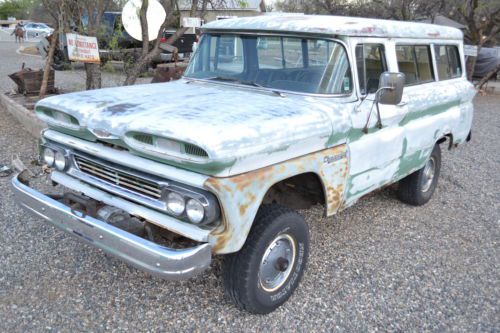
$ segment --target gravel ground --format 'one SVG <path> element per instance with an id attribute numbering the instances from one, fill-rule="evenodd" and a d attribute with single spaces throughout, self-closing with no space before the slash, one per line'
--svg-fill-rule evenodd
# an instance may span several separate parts
<path id="1" fill-rule="evenodd" d="M 221 283 L 220 260 L 216 261 L 206 273 L 192 280 L 181 282 L 166 282 L 134 269 L 59 231 L 17 207 L 7 178 L 0 178 L 0 332 L 50 331 L 261 331 L 451 331 L 500 331 L 499 295 L 499 255 L 500 121 L 499 112 L 500 96 L 476 97 L 473 142 L 449 152 L 443 148 L 443 163 L 441 177 L 433 199 L 423 207 L 410 207 L 397 201 L 394 190 L 389 188 L 371 195 L 333 218 L 324 218 L 319 207 L 303 212 L 311 229 L 311 249 L 309 265 L 301 285 L 288 302 L 272 314 L 265 316 L 250 315 L 235 308 L 224 297 Z M 0 109 L 0 164 L 8 163 L 12 155 L 18 153 L 27 166 L 36 154 L 36 142 L 8 115 Z M 5 50 L 0 44 L 0 58 Z"/>

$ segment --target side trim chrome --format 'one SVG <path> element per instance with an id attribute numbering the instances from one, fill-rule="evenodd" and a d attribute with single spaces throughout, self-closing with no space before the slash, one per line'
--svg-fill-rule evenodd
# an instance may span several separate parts
<path id="1" fill-rule="evenodd" d="M 211 262 L 211 255 L 212 245 L 207 243 L 191 248 L 179 250 L 167 248 L 124 231 L 97 219 L 71 210 L 71 208 L 21 183 L 17 174 L 11 181 L 14 192 L 19 204 L 36 215 L 41 217 L 51 224 L 68 233 L 142 270 L 165 279 L 178 280 L 190 278 L 202 272 L 208 268 Z"/>

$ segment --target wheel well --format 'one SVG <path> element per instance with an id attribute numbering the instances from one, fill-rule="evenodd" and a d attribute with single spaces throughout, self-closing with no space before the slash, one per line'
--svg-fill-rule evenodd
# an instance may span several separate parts
<path id="1" fill-rule="evenodd" d="M 448 149 L 450 150 L 453 146 L 453 134 L 449 133 L 440 138 L 437 142 L 437 144 L 440 144 L 446 142 L 447 139 L 448 141 Z"/>
<path id="2" fill-rule="evenodd" d="M 311 172 L 294 176 L 281 181 L 273 185 L 267 192 L 262 202 L 264 204 L 276 203 L 292 209 L 306 209 L 317 204 L 325 204 L 325 196 L 321 180 L 317 174 Z"/>

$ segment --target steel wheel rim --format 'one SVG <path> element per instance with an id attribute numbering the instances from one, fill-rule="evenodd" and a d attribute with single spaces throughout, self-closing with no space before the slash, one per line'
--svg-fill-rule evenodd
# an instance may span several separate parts
<path id="1" fill-rule="evenodd" d="M 287 280 L 290 275 L 296 259 L 296 241 L 288 234 L 280 234 L 268 246 L 262 258 L 259 269 L 259 283 L 264 290 L 268 292 L 272 292 L 280 288 Z"/>
<path id="2" fill-rule="evenodd" d="M 424 167 L 422 181 L 422 192 L 427 192 L 430 188 L 432 184 L 434 178 L 435 172 L 435 162 L 434 157 L 431 157 L 427 162 Z"/>

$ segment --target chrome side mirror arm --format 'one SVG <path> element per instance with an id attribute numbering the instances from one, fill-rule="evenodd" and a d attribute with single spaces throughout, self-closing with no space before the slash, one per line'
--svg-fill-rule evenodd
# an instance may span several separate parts
<path id="1" fill-rule="evenodd" d="M 382 129 L 382 125 L 380 112 L 379 105 L 379 95 L 381 91 L 386 90 L 390 90 L 390 91 L 394 90 L 394 87 L 387 86 L 385 87 L 380 87 L 375 93 L 375 98 L 373 101 L 372 107 L 370 109 L 366 123 L 362 130 L 364 132 L 363 133 L 367 134 L 368 132 L 368 127 L 373 109 L 373 106 L 376 105 L 377 115 L 377 122 L 376 127 L 380 129 Z M 365 100 L 363 100 L 358 107 L 359 108 L 363 102 Z"/>

